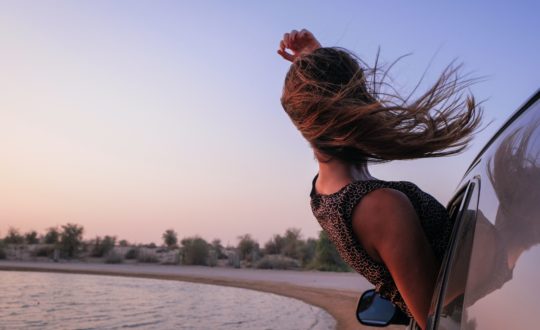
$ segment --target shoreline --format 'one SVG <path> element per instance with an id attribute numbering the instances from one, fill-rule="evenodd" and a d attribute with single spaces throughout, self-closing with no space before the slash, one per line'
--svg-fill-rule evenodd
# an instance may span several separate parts
<path id="1" fill-rule="evenodd" d="M 306 271 L 257 270 L 247 269 L 223 269 L 206 267 L 135 264 L 131 265 L 116 265 L 85 263 L 65 263 L 13 261 L 0 261 L 0 271 L 24 271 L 100 275 L 146 278 L 189 282 L 241 288 L 270 293 L 296 299 L 325 310 L 336 320 L 336 329 L 370 329 L 359 324 L 355 317 L 355 312 L 357 301 L 363 291 L 369 288 L 369 284 L 357 274 L 349 273 L 334 273 Z M 394 329 L 393 326 L 386 329 Z"/>

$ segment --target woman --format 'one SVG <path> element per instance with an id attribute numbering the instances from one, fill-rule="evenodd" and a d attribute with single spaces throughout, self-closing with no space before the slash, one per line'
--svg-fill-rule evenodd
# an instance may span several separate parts
<path id="1" fill-rule="evenodd" d="M 310 196 L 313 213 L 347 263 L 374 284 L 379 293 L 393 302 L 424 328 L 436 278 L 449 238 L 452 225 L 445 208 L 430 195 L 420 190 L 415 184 L 404 181 L 386 181 L 375 178 L 369 172 L 367 164 L 394 160 L 441 156 L 459 153 L 466 147 L 480 123 L 481 111 L 472 96 L 462 100 L 461 92 L 473 82 L 459 79 L 458 68 L 449 66 L 429 90 L 413 101 L 400 97 L 384 80 L 386 72 L 379 81 L 377 67 L 370 69 L 360 67 L 358 59 L 344 49 L 323 47 L 308 30 L 294 31 L 285 34 L 278 51 L 281 56 L 292 63 L 286 77 L 281 101 L 285 110 L 295 125 L 310 144 L 319 164 L 319 171 L 313 180 Z M 373 78 L 370 85 L 367 80 L 368 75 Z"/>

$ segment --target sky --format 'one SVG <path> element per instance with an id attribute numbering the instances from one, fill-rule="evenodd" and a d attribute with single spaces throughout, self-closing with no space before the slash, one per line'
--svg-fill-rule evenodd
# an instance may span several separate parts
<path id="1" fill-rule="evenodd" d="M 485 126 L 465 152 L 451 157 L 392 162 L 370 166 L 370 172 L 379 179 L 411 181 L 446 205 L 470 162 L 508 117 L 540 87 L 539 45 L 536 34 L 540 29 L 538 1 L 454 1 L 450 2 L 408 1 L 20 1 L 1 0 L 0 7 L 0 237 L 12 226 L 23 232 L 33 229 L 42 233 L 49 227 L 70 222 L 85 226 L 85 239 L 107 234 L 139 243 L 161 242 L 161 234 L 170 227 L 178 232 L 179 238 L 198 235 L 208 240 L 219 238 L 225 244 L 237 244 L 237 236 L 249 233 L 261 243 L 291 227 L 300 228 L 304 237 L 315 237 L 320 228 L 309 207 L 311 181 L 318 170 L 311 149 L 289 120 L 280 103 L 283 81 L 290 64 L 275 53 L 283 34 L 293 29 L 309 28 L 324 46 L 339 46 L 349 49 L 371 64 L 380 46 L 382 60 L 388 63 L 411 52 L 391 73 L 398 89 L 409 92 L 426 71 L 422 87 L 429 86 L 446 65 L 455 59 L 464 64 L 464 71 L 485 79 L 469 89 L 478 100 L 483 100 Z"/>

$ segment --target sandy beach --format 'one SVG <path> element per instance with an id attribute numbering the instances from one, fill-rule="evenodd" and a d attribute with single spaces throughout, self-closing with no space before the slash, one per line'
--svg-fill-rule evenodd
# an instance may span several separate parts
<path id="1" fill-rule="evenodd" d="M 372 287 L 368 282 L 359 275 L 354 273 L 341 273 L 306 271 L 291 271 L 223 268 L 219 267 L 179 266 L 170 266 L 150 264 L 107 264 L 70 262 L 66 263 L 36 262 L 0 261 L 0 270 L 54 272 L 122 276 L 184 281 L 243 288 L 272 293 L 301 300 L 307 303 L 324 309 L 336 319 L 338 329 L 374 329 L 359 324 L 354 316 L 357 301 L 362 292 Z M 385 329 L 402 329 L 402 327 L 389 327 Z"/>

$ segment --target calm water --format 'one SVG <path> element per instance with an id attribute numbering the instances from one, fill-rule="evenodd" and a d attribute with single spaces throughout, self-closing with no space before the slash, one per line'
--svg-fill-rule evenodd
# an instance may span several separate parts
<path id="1" fill-rule="evenodd" d="M 109 329 L 130 328 L 153 329 L 333 329 L 336 323 L 329 314 L 322 310 L 297 300 L 250 290 L 184 282 L 121 277 L 67 274 L 0 271 L 0 329 Z"/>

